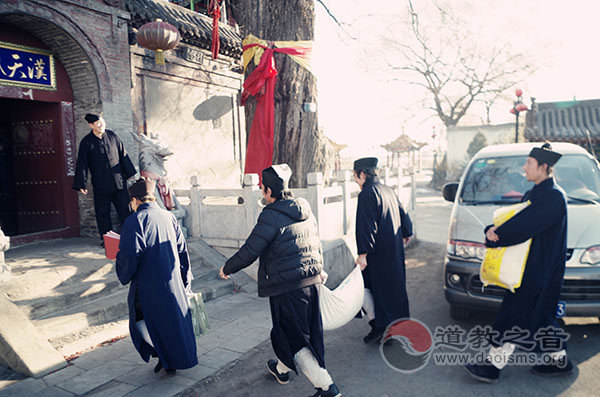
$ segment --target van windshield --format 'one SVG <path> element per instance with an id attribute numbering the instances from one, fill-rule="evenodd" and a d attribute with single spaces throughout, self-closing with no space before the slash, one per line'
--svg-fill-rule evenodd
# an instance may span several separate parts
<path id="1" fill-rule="evenodd" d="M 526 191 L 533 187 L 533 183 L 526 180 L 524 172 L 522 168 L 526 160 L 526 155 L 517 156 L 488 158 L 483 158 L 474 162 L 467 173 L 461 194 L 462 202 L 470 204 L 510 204 L 520 201 Z M 585 155 L 564 155 L 554 167 L 556 181 L 564 189 L 571 201 L 582 203 L 593 201 L 600 201 L 600 171 L 596 162 Z"/>

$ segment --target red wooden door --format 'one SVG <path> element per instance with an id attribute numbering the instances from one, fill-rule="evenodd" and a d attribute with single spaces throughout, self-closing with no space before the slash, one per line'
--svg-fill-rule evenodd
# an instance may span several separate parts
<path id="1" fill-rule="evenodd" d="M 60 106 L 56 103 L 49 103 L 22 101 L 11 101 L 11 128 L 14 168 L 15 194 L 17 213 L 17 234 L 23 234 L 48 230 L 58 229 L 65 226 L 65 218 L 63 202 L 63 170 L 62 151 L 60 135 Z"/>

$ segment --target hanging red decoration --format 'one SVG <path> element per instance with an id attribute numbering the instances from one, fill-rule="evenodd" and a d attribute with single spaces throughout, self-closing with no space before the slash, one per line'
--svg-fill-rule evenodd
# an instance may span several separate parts
<path id="1" fill-rule="evenodd" d="M 209 6 L 208 10 L 208 14 L 213 18 L 212 38 L 212 42 L 211 49 L 213 59 L 217 59 L 219 51 L 220 44 L 219 37 L 219 21 L 221 14 L 220 6 L 221 0 L 211 0 Z"/>
<path id="2" fill-rule="evenodd" d="M 258 51 L 262 54 L 257 56 L 260 60 L 254 71 L 247 76 L 243 84 L 243 90 L 241 100 L 243 106 L 250 96 L 255 96 L 257 101 L 247 145 L 247 151 L 244 174 L 257 173 L 262 179 L 262 170 L 272 165 L 274 136 L 274 95 L 277 72 L 274 56 L 274 52 L 286 54 L 304 67 L 308 66 L 307 60 L 311 52 L 310 48 L 303 46 L 308 42 L 295 42 L 285 41 L 267 42 L 250 35 L 243 41 L 244 63 L 245 67 Z"/>
<path id="3" fill-rule="evenodd" d="M 518 103 L 516 106 L 516 110 L 519 112 L 521 112 L 527 110 L 528 110 L 528 108 L 526 104 L 522 103 Z"/>
<path id="4" fill-rule="evenodd" d="M 147 23 L 140 27 L 137 34 L 137 39 L 138 43 L 141 47 L 155 51 L 155 64 L 160 65 L 165 65 L 164 52 L 176 48 L 180 41 L 180 35 L 176 27 L 157 18 L 154 22 Z"/>

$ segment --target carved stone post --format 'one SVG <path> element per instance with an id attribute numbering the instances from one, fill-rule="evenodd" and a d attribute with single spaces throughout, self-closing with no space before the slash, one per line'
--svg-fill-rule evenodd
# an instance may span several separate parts
<path id="1" fill-rule="evenodd" d="M 4 256 L 4 252 L 8 250 L 10 246 L 10 242 L 9 238 L 5 236 L 1 228 L 0 229 L 0 282 L 4 282 L 9 280 L 11 276 L 11 269 L 9 265 L 5 263 Z"/>
<path id="2" fill-rule="evenodd" d="M 321 219 L 323 203 L 323 198 L 324 194 L 323 189 L 323 174 L 320 172 L 307 173 L 307 178 L 308 200 L 318 225 L 320 234 L 322 234 L 322 230 L 324 226 Z"/>
<path id="3" fill-rule="evenodd" d="M 342 186 L 343 216 L 343 229 L 344 235 L 348 234 L 351 227 L 350 222 L 352 215 L 350 212 L 351 208 L 351 194 L 350 187 L 352 175 L 350 171 L 345 170 L 338 171 L 336 180 Z"/>
<path id="4" fill-rule="evenodd" d="M 259 201 L 260 199 L 259 174 L 245 174 L 243 180 L 243 191 L 244 205 L 246 216 L 246 235 L 249 235 L 256 223 L 260 210 Z"/>
<path id="5" fill-rule="evenodd" d="M 191 217 L 191 235 L 194 237 L 201 237 L 201 207 L 202 199 L 199 195 L 199 186 L 197 176 L 192 176 L 190 179 L 191 188 L 190 189 L 190 212 L 189 216 Z"/>

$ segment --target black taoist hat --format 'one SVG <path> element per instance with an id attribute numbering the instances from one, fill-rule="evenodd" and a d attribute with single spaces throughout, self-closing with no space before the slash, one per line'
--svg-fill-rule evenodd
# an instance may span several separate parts
<path id="1" fill-rule="evenodd" d="M 368 170 L 373 170 L 377 168 L 378 160 L 376 157 L 367 157 L 365 158 L 361 158 L 355 161 L 354 162 L 353 168 L 355 171 Z"/>
<path id="2" fill-rule="evenodd" d="M 154 196 L 155 188 L 155 181 L 142 177 L 135 182 L 128 190 L 130 198 L 134 198 L 141 199 L 145 197 L 150 195 Z"/>
<path id="3" fill-rule="evenodd" d="M 548 166 L 552 166 L 561 158 L 562 154 L 557 152 L 552 151 L 552 146 L 548 143 L 544 143 L 541 147 L 537 147 L 533 148 L 529 154 L 529 156 L 537 160 L 540 165 L 544 163 L 548 164 Z"/>
<path id="4" fill-rule="evenodd" d="M 87 114 L 86 114 L 84 118 L 88 123 L 92 124 L 98 120 L 99 120 L 100 117 L 99 116 L 94 114 L 89 113 Z"/>

